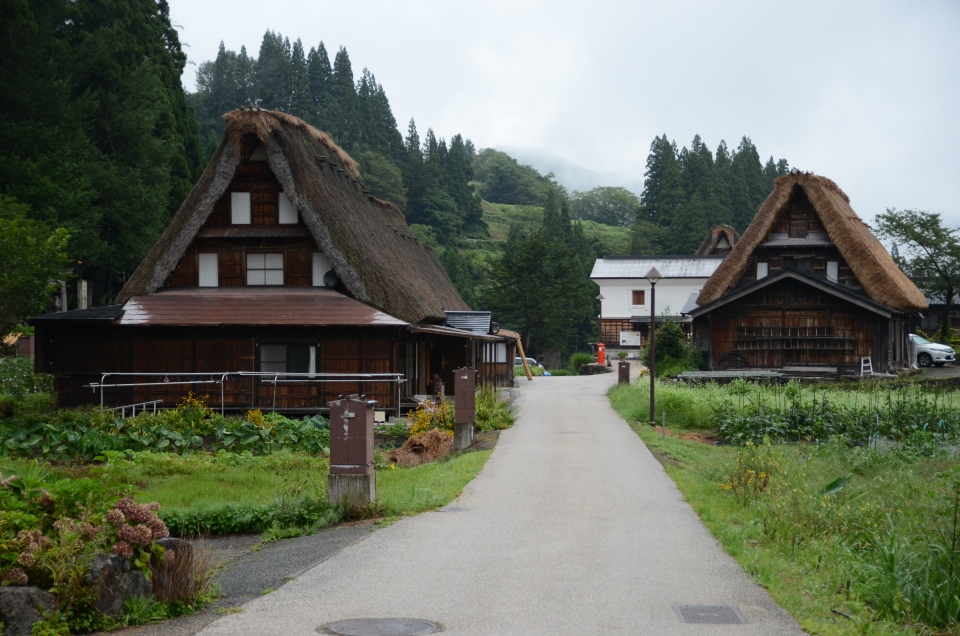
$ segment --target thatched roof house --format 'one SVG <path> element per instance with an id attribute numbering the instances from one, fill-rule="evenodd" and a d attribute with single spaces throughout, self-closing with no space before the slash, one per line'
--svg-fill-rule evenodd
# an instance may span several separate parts
<path id="1" fill-rule="evenodd" d="M 175 405 L 188 390 L 200 391 L 218 385 L 210 404 L 240 412 L 256 408 L 315 413 L 340 394 L 361 393 L 378 402 L 378 409 L 399 413 L 417 403 L 418 396 L 437 394 L 453 386 L 456 368 L 477 368 L 481 382 L 504 386 L 513 382 L 514 340 L 496 333 L 489 313 L 461 315 L 469 310 L 432 251 L 413 236 L 399 209 L 364 192 L 355 162 L 326 135 L 287 113 L 243 108 L 226 114 L 226 135 L 211 162 L 167 228 L 122 289 L 114 306 L 39 316 L 33 320 L 41 346 L 35 361 L 37 370 L 55 374 L 60 405 L 71 406 L 93 401 L 115 406 L 158 401 Z M 91 384 L 100 388 L 100 396 L 89 391 Z"/>
<path id="2" fill-rule="evenodd" d="M 849 199 L 833 181 L 821 176 L 796 172 L 776 179 L 772 191 L 739 241 L 703 286 L 697 300 L 698 307 L 692 311 L 695 341 L 708 355 L 710 366 L 717 369 L 729 364 L 754 367 L 816 366 L 856 369 L 865 358 L 871 358 L 875 369 L 896 369 L 910 364 L 907 336 L 912 315 L 927 308 L 925 297 L 900 269 L 850 205 Z"/>
<path id="3" fill-rule="evenodd" d="M 740 234 L 732 227 L 728 225 L 719 225 L 712 228 L 707 236 L 696 251 L 694 255 L 725 255 L 730 252 L 740 239 Z"/>
<path id="4" fill-rule="evenodd" d="M 264 158 L 287 198 L 299 211 L 303 223 L 329 262 L 346 291 L 355 299 L 411 323 L 444 321 L 444 310 L 469 310 L 430 249 L 412 235 L 401 212 L 394 205 L 367 195 L 360 184 L 357 164 L 325 134 L 293 116 L 277 111 L 242 109 L 226 113 L 226 136 L 208 166 L 166 230 L 120 292 L 117 301 L 122 304 L 134 296 L 150 294 L 162 289 L 230 186 L 239 165 L 256 153 Z"/>
<path id="5" fill-rule="evenodd" d="M 863 291 L 872 301 L 904 313 L 920 312 L 928 307 L 923 295 L 896 265 L 892 258 L 850 206 L 849 198 L 833 181 L 821 176 L 796 172 L 776 179 L 774 189 L 761 206 L 756 216 L 734 248 L 703 287 L 697 302 L 702 306 L 719 298 L 730 291 L 740 283 L 755 251 L 763 244 L 773 247 L 789 247 L 791 239 L 788 218 L 793 208 L 811 207 L 825 231 L 823 239 L 835 246 L 852 271 Z M 787 227 L 773 228 L 778 221 Z"/>

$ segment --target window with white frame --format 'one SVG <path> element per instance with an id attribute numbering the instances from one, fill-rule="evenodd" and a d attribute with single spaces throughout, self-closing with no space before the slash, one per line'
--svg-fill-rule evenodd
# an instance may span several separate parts
<path id="1" fill-rule="evenodd" d="M 283 253 L 248 253 L 246 261 L 247 271 L 247 285 L 284 285 Z"/>
<path id="2" fill-rule="evenodd" d="M 284 192 L 280 192 L 278 195 L 279 213 L 279 224 L 296 224 L 298 221 L 298 212 L 296 207 L 290 200 Z"/>
<path id="3" fill-rule="evenodd" d="M 260 348 L 260 371 L 267 373 L 303 373 L 316 374 L 316 346 L 303 344 L 262 344 Z"/>
<path id="4" fill-rule="evenodd" d="M 199 287 L 217 287 L 219 284 L 218 269 L 218 253 L 199 253 Z"/>
<path id="5" fill-rule="evenodd" d="M 235 225 L 249 225 L 251 222 L 251 192 L 231 192 L 231 223 Z"/>
<path id="6" fill-rule="evenodd" d="M 769 264 L 766 262 L 757 262 L 757 280 L 767 277 L 769 272 Z"/>

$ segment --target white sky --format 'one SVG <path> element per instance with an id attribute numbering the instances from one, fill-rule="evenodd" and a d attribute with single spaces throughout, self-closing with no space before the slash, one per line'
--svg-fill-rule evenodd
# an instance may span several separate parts
<path id="1" fill-rule="evenodd" d="M 306 51 L 323 41 L 332 59 L 342 45 L 349 53 L 356 78 L 366 66 L 385 89 L 402 134 L 413 117 L 422 137 L 429 127 L 446 140 L 460 132 L 478 147 L 519 147 L 551 153 L 595 171 L 618 173 L 641 181 L 651 140 L 664 132 L 682 148 L 698 133 L 712 152 L 723 138 L 733 150 L 743 135 L 750 136 L 763 159 L 785 157 L 793 167 L 830 177 L 849 195 L 853 207 L 866 222 L 889 207 L 940 212 L 948 226 L 960 228 L 957 185 L 960 172 L 960 3 L 955 0 L 808 0 L 804 2 L 635 0 L 488 0 L 468 3 L 449 0 L 271 0 L 169 0 L 170 13 L 190 62 L 184 75 L 184 87 L 194 91 L 197 64 L 215 58 L 220 41 L 236 52 L 243 44 L 254 58 L 267 28 L 303 42 Z"/>

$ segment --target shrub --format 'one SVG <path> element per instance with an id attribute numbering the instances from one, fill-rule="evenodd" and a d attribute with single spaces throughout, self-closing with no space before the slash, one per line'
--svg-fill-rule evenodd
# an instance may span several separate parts
<path id="1" fill-rule="evenodd" d="M 454 406 L 452 401 L 445 396 L 423 401 L 408 416 L 411 422 L 409 433 L 411 437 L 421 435 L 432 429 L 437 429 L 452 433 L 454 425 Z"/>
<path id="2" fill-rule="evenodd" d="M 578 374 L 580 367 L 584 364 L 590 364 L 594 362 L 594 358 L 592 354 L 585 352 L 578 352 L 571 355 L 568 365 L 569 370 L 574 374 Z"/>
<path id="3" fill-rule="evenodd" d="M 702 366 L 703 360 L 701 352 L 695 348 L 677 323 L 670 320 L 666 320 L 658 323 L 656 334 L 656 377 L 664 377 L 678 374 L 684 371 L 697 369 Z M 640 350 L 640 360 L 644 365 L 649 366 L 649 339 Z"/>

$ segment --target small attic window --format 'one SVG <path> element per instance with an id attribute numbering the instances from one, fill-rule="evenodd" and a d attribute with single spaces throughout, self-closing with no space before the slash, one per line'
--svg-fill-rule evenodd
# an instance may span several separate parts
<path id="1" fill-rule="evenodd" d="M 298 212 L 296 207 L 283 191 L 278 194 L 279 218 L 279 224 L 296 224 L 298 221 Z"/>
<path id="2" fill-rule="evenodd" d="M 258 143 L 254 151 L 250 156 L 249 161 L 267 162 L 267 157 L 263 143 Z"/>
<path id="3" fill-rule="evenodd" d="M 249 225 L 251 222 L 251 192 L 231 192 L 231 223 L 235 225 Z"/>
<path id="4" fill-rule="evenodd" d="M 806 216 L 798 218 L 791 218 L 789 228 L 789 238 L 806 238 L 808 230 L 808 222 Z"/>

